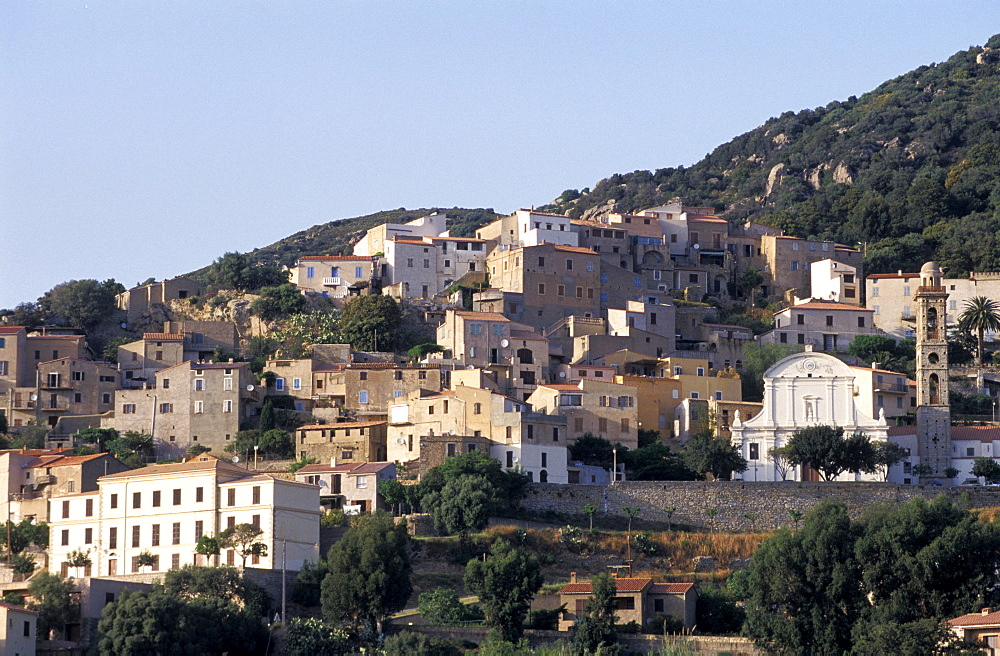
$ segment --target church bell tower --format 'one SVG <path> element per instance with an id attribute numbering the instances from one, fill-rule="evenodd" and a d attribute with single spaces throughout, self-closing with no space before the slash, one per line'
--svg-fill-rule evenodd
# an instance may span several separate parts
<path id="1" fill-rule="evenodd" d="M 931 477 L 944 478 L 944 471 L 951 466 L 952 450 L 950 430 L 950 411 L 948 395 L 948 368 L 946 322 L 946 303 L 948 294 L 942 282 L 942 272 L 936 263 L 928 261 L 920 270 L 920 284 L 914 297 L 917 303 L 916 326 L 916 366 L 917 400 L 916 418 L 918 454 L 921 465 L 927 465 L 932 469 Z"/>

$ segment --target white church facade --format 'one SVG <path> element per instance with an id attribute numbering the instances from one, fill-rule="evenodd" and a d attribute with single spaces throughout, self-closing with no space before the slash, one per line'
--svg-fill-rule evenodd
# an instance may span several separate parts
<path id="1" fill-rule="evenodd" d="M 732 442 L 747 461 L 748 469 L 741 474 L 745 481 L 792 481 L 811 480 L 809 471 L 777 461 L 770 454 L 771 449 L 785 446 L 796 431 L 809 426 L 824 425 L 842 427 L 846 436 L 861 431 L 873 441 L 887 440 L 889 426 L 882 412 L 876 419 L 865 413 L 859 404 L 854 371 L 845 363 L 832 355 L 807 350 L 781 359 L 765 372 L 763 409 L 754 417 L 743 420 L 737 416 L 732 423 Z M 882 480 L 877 474 L 844 473 L 836 480 Z"/>

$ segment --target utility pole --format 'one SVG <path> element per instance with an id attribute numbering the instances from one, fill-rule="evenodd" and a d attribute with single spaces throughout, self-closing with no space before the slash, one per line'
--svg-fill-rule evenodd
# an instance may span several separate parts
<path id="1" fill-rule="evenodd" d="M 286 540 L 282 538 L 282 590 L 281 613 L 281 621 L 283 625 L 285 624 L 286 602 Z"/>

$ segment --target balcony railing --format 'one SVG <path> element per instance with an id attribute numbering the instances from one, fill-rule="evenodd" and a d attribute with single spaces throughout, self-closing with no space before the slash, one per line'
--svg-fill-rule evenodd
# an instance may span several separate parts
<path id="1" fill-rule="evenodd" d="M 908 384 L 906 386 L 894 383 L 876 383 L 874 386 L 875 391 L 879 392 L 902 393 L 906 393 L 910 390 Z"/>
<path id="2" fill-rule="evenodd" d="M 323 277 L 323 286 L 340 286 L 342 283 L 342 279 L 339 277 Z"/>

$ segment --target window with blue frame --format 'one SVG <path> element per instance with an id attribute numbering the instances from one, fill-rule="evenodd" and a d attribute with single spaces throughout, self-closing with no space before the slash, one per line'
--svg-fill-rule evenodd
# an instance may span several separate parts
<path id="1" fill-rule="evenodd" d="M 310 279 L 314 278 L 315 272 L 315 271 L 314 267 L 307 267 L 306 270 L 306 276 L 309 280 Z"/>
<path id="2" fill-rule="evenodd" d="M 356 268 L 355 266 L 355 278 L 362 278 L 363 276 L 363 270 L 361 266 L 357 266 Z"/>

